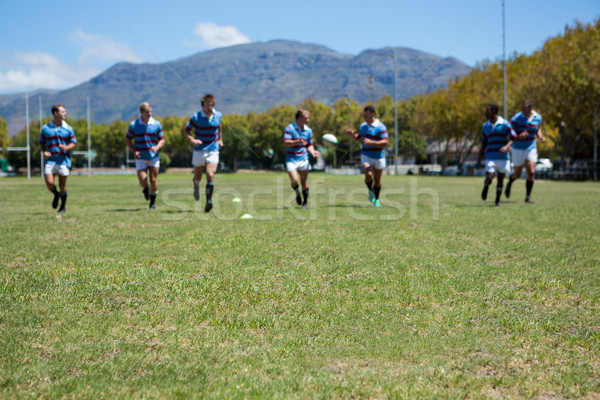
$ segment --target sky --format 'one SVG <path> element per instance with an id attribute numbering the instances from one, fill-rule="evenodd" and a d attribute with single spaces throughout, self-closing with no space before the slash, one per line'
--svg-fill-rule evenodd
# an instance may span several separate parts
<path id="1" fill-rule="evenodd" d="M 42 89 L 65 89 L 86 81 L 118 62 L 155 63 L 170 61 L 204 51 L 238 44 L 283 39 L 323 45 L 338 52 L 355 55 L 365 50 L 389 47 L 407 47 L 444 57 L 454 57 L 471 66 L 485 60 L 496 60 L 502 57 L 502 0 L 458 0 L 452 1 L 412 0 L 348 1 L 308 0 L 297 2 L 281 0 L 221 0 L 216 2 L 181 0 L 20 0 L 0 0 L 0 8 L 3 19 L 0 28 L 0 95 Z M 576 22 L 590 23 L 600 18 L 600 0 L 505 0 L 506 40 L 506 54 L 531 54 L 543 45 L 544 41 L 563 32 L 565 27 Z"/>

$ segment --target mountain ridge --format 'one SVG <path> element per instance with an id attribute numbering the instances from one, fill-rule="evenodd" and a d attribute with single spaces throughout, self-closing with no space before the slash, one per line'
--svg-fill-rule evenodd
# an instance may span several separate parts
<path id="1" fill-rule="evenodd" d="M 68 89 L 57 91 L 38 90 L 43 94 L 43 117 L 49 116 L 50 104 L 60 103 L 66 105 L 69 118 L 86 118 L 87 97 L 90 97 L 93 122 L 108 123 L 118 119 L 127 120 L 137 117 L 139 102 L 150 101 L 156 115 L 189 115 L 199 109 L 199 98 L 207 92 L 216 95 L 219 110 L 226 114 L 242 114 L 253 111 L 260 112 L 282 104 L 297 104 L 309 97 L 328 104 L 342 97 L 349 97 L 363 103 L 373 98 L 377 99 L 393 92 L 393 53 L 396 60 L 398 100 L 446 86 L 449 80 L 468 73 L 472 68 L 452 57 L 443 58 L 411 48 L 391 47 L 380 49 L 367 49 L 355 56 L 338 52 L 322 45 L 285 40 L 273 40 L 232 46 L 201 52 L 163 63 L 117 63 L 91 79 Z M 19 99 L 18 94 L 0 95 L 0 114 L 8 123 L 10 136 L 16 134 L 25 124 L 23 99 Z M 30 98 L 30 107 L 38 109 Z"/>

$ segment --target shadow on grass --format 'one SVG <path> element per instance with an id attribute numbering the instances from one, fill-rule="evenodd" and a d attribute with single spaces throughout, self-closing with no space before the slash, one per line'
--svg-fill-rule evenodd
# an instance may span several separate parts
<path id="1" fill-rule="evenodd" d="M 502 205 L 497 207 L 493 202 L 491 203 L 470 204 L 464 204 L 462 205 L 458 204 L 454 207 L 459 208 L 483 208 L 487 207 L 492 208 L 502 208 L 503 206 L 515 204 L 514 202 L 508 201 L 509 202 L 501 201 Z"/>
<path id="2" fill-rule="evenodd" d="M 327 206 L 330 208 L 376 208 L 372 205 L 365 205 L 347 204 L 331 204 Z M 382 206 L 384 206 L 383 203 Z"/>
<path id="3" fill-rule="evenodd" d="M 112 212 L 137 212 L 146 210 L 150 210 L 147 208 L 135 208 L 133 209 L 113 209 L 107 210 L 105 211 Z"/>

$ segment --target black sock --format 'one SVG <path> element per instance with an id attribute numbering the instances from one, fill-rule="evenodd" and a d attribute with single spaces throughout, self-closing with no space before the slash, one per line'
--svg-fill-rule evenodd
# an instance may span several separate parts
<path id="1" fill-rule="evenodd" d="M 206 193 L 207 198 L 207 202 L 210 201 L 212 201 L 212 196 L 214 188 L 214 182 L 210 181 L 211 182 L 207 182 L 206 189 L 205 193 Z"/>
<path id="2" fill-rule="evenodd" d="M 307 200 L 309 195 L 309 189 L 307 188 L 302 190 L 303 200 L 303 204 L 307 204 Z"/>
<path id="3" fill-rule="evenodd" d="M 500 200 L 501 195 L 503 190 L 503 187 L 501 186 L 497 186 L 496 193 L 496 197 L 495 201 L 497 204 Z"/>
<path id="4" fill-rule="evenodd" d="M 529 197 L 530 197 L 531 193 L 534 183 L 534 181 L 527 180 L 526 183 L 526 196 Z"/>
<path id="5" fill-rule="evenodd" d="M 60 208 L 64 208 L 66 203 L 67 199 L 68 192 L 63 192 L 65 193 L 60 193 L 61 204 Z"/>
<path id="6" fill-rule="evenodd" d="M 366 186 L 367 186 L 370 191 L 373 191 L 373 182 L 372 180 L 368 182 L 365 181 Z"/>
<path id="7" fill-rule="evenodd" d="M 373 186 L 373 191 L 376 199 L 379 199 L 379 195 L 381 190 L 381 186 L 375 186 L 374 188 Z"/>
<path id="8" fill-rule="evenodd" d="M 155 193 L 150 193 L 149 198 L 150 202 L 150 206 L 154 205 L 155 203 L 156 198 L 157 196 L 157 192 Z"/>
<path id="9" fill-rule="evenodd" d="M 58 206 L 60 194 L 55 185 L 54 184 L 52 192 L 54 196 L 52 203 L 52 208 L 57 208 Z"/>

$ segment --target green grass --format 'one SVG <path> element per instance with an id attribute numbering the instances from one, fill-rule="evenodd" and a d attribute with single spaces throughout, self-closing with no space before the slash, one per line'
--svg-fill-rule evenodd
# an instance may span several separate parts
<path id="1" fill-rule="evenodd" d="M 596 183 L 536 182 L 533 194 L 536 205 L 524 204 L 524 180 L 514 184 L 512 198 L 499 208 L 479 199 L 483 178 L 384 176 L 383 208 L 369 206 L 362 178 L 311 174 L 310 210 L 298 210 L 285 173 L 217 175 L 215 211 L 208 214 L 192 199 L 191 175 L 159 175 L 158 211 L 150 213 L 134 176 L 69 177 L 67 213 L 60 219 L 50 205 L 52 197 L 38 177 L 30 181 L 20 178 L 0 179 L 1 230 L 0 253 L 0 398 L 470 398 L 597 398 L 600 394 L 600 186 Z M 254 220 L 240 220 L 245 212 L 254 215 Z"/>

